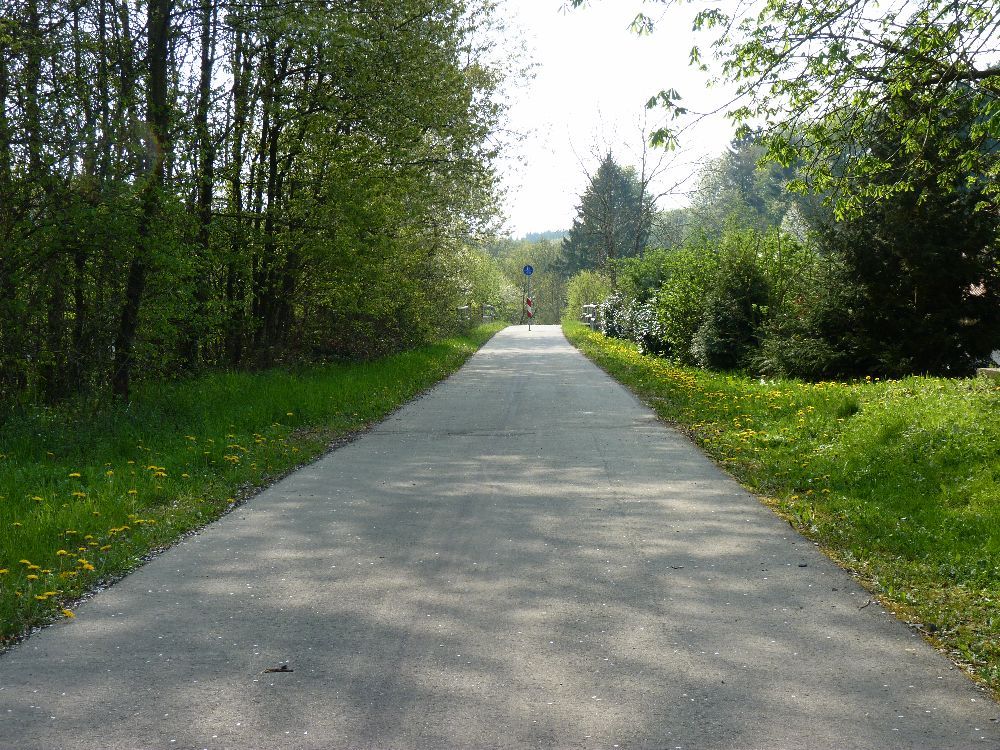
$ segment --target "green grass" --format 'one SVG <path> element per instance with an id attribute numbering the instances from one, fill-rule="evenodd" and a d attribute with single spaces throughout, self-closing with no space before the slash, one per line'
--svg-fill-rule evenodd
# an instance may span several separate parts
<path id="1" fill-rule="evenodd" d="M 595 362 L 645 400 L 664 419 L 686 431 L 715 460 L 852 572 L 885 604 L 1000 695 L 1000 387 L 995 380 L 911 377 L 900 381 L 811 384 L 787 380 L 771 381 L 676 366 L 662 359 L 640 355 L 633 345 L 596 334 L 578 323 L 563 326 L 569 339 Z"/>
<path id="2" fill-rule="evenodd" d="M 72 602 L 100 583 L 122 576 L 152 551 L 173 543 L 179 536 L 210 521 L 271 480 L 323 453 L 333 441 L 367 427 L 452 372 L 504 325 L 482 326 L 469 334 L 373 362 L 318 366 L 295 372 L 218 373 L 179 382 L 152 384 L 138 390 L 131 404 L 94 407 L 81 405 L 40 408 L 7 416 L 0 430 L 0 644 L 11 642 L 57 616 L 72 616 Z"/>

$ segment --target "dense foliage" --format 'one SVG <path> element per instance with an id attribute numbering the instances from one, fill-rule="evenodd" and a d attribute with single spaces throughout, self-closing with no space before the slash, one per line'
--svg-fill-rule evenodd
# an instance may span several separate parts
<path id="1" fill-rule="evenodd" d="M 1000 213 L 983 208 L 989 198 L 969 183 L 954 185 L 938 177 L 916 181 L 908 192 L 890 192 L 865 212 L 841 217 L 822 205 L 822 196 L 794 194 L 788 190 L 800 179 L 801 165 L 783 168 L 759 159 L 765 153 L 759 139 L 741 138 L 705 169 L 690 207 L 670 211 L 652 234 L 666 247 L 615 262 L 616 292 L 604 304 L 603 317 L 608 335 L 634 340 L 644 352 L 661 353 L 678 362 L 723 370 L 734 369 L 815 379 L 841 376 L 929 374 L 966 375 L 1000 346 Z M 905 160 L 899 134 L 885 131 L 869 139 L 870 152 L 889 163 Z M 894 179 L 871 175 L 871 181 Z"/>
<path id="2" fill-rule="evenodd" d="M 374 0 L 266 2 L 226 0 L 9 0 L 0 16 L 0 403 L 107 389 L 126 396 L 132 376 L 160 377 L 205 366 L 259 365 L 295 358 L 372 356 L 419 342 L 450 321 L 474 285 L 456 276 L 455 253 L 493 216 L 498 74 L 487 32 L 492 4 L 484 0 Z"/>
<path id="3" fill-rule="evenodd" d="M 687 254 L 688 271 L 664 260 L 657 299 L 666 352 L 674 359 L 719 368 L 739 368 L 814 378 L 868 373 L 898 376 L 910 373 L 965 374 L 1000 346 L 1000 203 L 996 177 L 1000 171 L 999 6 L 974 0 L 788 2 L 773 0 L 758 5 L 703 6 L 695 13 L 695 31 L 711 32 L 714 63 L 738 94 L 728 115 L 741 127 L 729 151 L 707 166 L 690 207 L 659 215 L 651 233 L 657 244 Z M 773 234 L 805 248 L 804 263 L 773 274 L 774 253 L 756 251 L 760 240 L 740 235 L 748 229 L 759 238 Z M 678 91 L 666 90 L 648 103 L 684 116 Z M 648 292 L 628 291 L 614 304 L 623 309 L 648 297 Z M 697 46 L 691 51 L 691 63 L 706 70 L 712 64 Z M 635 28 L 649 31 L 657 20 L 640 13 Z M 664 128 L 653 140 L 673 145 L 677 135 Z M 670 5 L 676 0 L 649 0 L 649 4 Z"/>

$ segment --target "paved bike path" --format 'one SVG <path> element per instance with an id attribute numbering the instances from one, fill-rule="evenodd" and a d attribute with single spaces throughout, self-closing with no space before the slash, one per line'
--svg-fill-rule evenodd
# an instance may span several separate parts
<path id="1" fill-rule="evenodd" d="M 19 750 L 71 748 L 318 748 L 747 748 L 1000 748 L 1000 707 L 905 627 L 876 606 L 856 583 L 568 344 L 556 326 L 503 331 L 451 378 L 359 439 L 295 473 L 78 608 L 77 619 L 43 630 L 0 659 L 0 747 Z M 265 672 L 285 663 L 292 672 Z"/>

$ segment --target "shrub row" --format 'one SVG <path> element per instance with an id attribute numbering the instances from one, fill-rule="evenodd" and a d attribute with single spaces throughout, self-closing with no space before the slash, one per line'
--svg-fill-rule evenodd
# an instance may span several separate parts
<path id="1" fill-rule="evenodd" d="M 775 229 L 766 231 L 732 228 L 715 238 L 699 237 L 673 249 L 649 251 L 642 257 L 619 261 L 616 267 L 617 287 L 600 305 L 604 334 L 636 342 L 642 352 L 661 355 L 681 364 L 719 370 L 742 370 L 764 375 L 815 379 L 871 375 L 896 376 L 917 373 L 953 375 L 966 374 L 1000 344 L 1000 319 L 983 311 L 974 285 L 952 282 L 952 297 L 966 297 L 966 315 L 925 311 L 921 294 L 905 296 L 878 294 L 873 280 L 860 272 L 850 253 L 838 250 L 829 238 L 809 246 Z"/>

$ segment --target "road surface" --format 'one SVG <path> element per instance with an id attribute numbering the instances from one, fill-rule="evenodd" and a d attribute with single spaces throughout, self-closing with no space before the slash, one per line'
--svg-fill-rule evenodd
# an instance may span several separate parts
<path id="1" fill-rule="evenodd" d="M 569 345 L 556 326 L 513 327 L 499 334 L 456 375 L 364 436 L 290 476 L 78 608 L 78 618 L 47 629 L 0 658 L 0 746 L 17 750 L 73 748 L 385 749 L 432 748 L 767 748 L 1000 748 L 1000 707 L 878 605 L 849 577 Z"/>

